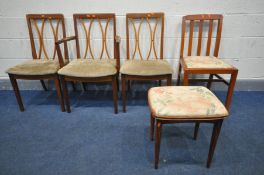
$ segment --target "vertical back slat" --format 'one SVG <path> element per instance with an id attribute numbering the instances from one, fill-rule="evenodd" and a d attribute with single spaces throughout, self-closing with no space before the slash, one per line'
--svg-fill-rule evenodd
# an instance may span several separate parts
<path id="1" fill-rule="evenodd" d="M 217 57 L 218 57 L 219 50 L 221 37 L 222 29 L 222 19 L 223 21 L 222 15 L 221 17 L 218 21 L 218 25 L 217 30 L 216 40 L 214 52 L 214 56 Z"/>
<path id="2" fill-rule="evenodd" d="M 127 60 L 131 59 L 130 58 L 130 54 L 129 43 L 129 20 L 128 22 L 129 19 L 127 14 L 126 16 L 126 39 L 127 37 L 126 42 L 126 46 Z"/>
<path id="3" fill-rule="evenodd" d="M 201 54 L 202 39 L 203 29 L 203 20 L 200 20 L 199 25 L 199 32 L 198 39 L 197 52 L 197 56 L 200 56 Z"/>
<path id="4" fill-rule="evenodd" d="M 212 36 L 213 22 L 213 21 L 212 18 L 209 22 L 208 37 L 207 43 L 206 56 L 209 56 L 210 54 L 211 42 Z"/>
<path id="5" fill-rule="evenodd" d="M 192 52 L 192 45 L 193 35 L 194 21 L 192 20 L 191 19 L 190 24 L 189 28 L 190 26 L 189 33 L 189 37 L 188 52 L 188 56 L 191 56 Z"/>
<path id="6" fill-rule="evenodd" d="M 161 29 L 161 38 L 160 53 L 160 59 L 163 59 L 163 51 L 164 37 L 164 14 L 162 14 L 161 20 L 162 18 L 161 24 L 162 22 L 161 26 L 162 24 Z"/>
<path id="7" fill-rule="evenodd" d="M 180 54 L 180 58 L 183 58 L 184 51 L 185 39 L 185 34 L 186 24 L 186 20 L 184 16 L 182 20 L 182 24 L 181 39 L 181 47 Z"/>

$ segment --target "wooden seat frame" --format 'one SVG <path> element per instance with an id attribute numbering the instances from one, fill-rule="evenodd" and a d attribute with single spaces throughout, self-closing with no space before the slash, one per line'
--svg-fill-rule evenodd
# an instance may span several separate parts
<path id="1" fill-rule="evenodd" d="M 158 20 L 161 20 L 161 28 L 160 49 L 160 53 L 159 57 L 162 61 L 163 57 L 163 51 L 164 29 L 164 13 L 129 13 L 127 14 L 126 15 L 126 48 L 127 58 L 125 59 L 129 60 L 130 59 L 129 32 L 129 20 L 132 23 L 135 34 L 135 39 L 136 39 L 134 51 L 133 55 L 131 59 L 134 59 L 135 54 L 138 49 L 138 51 L 142 61 L 143 58 L 140 50 L 139 41 L 139 34 L 142 22 L 145 20 L 147 21 L 151 34 L 150 50 L 149 51 L 147 58 L 148 59 L 153 48 L 156 59 L 158 59 L 157 55 L 154 41 L 155 37 L 156 28 L 158 24 Z M 130 91 L 130 82 L 131 80 L 144 81 L 155 80 L 159 80 L 159 84 L 161 84 L 161 80 L 167 80 L 167 85 L 170 86 L 172 82 L 172 74 L 159 75 L 147 76 L 132 75 L 124 74 L 121 73 L 122 89 L 122 98 L 123 112 L 126 112 L 126 81 L 128 81 L 128 88 Z M 153 32 L 149 21 L 150 18 L 156 19 L 156 24 Z M 134 22 L 135 19 L 139 19 L 141 20 L 138 29 L 136 29 Z"/>
<path id="2" fill-rule="evenodd" d="M 118 79 L 120 64 L 120 56 L 119 49 L 120 37 L 116 35 L 116 21 L 115 14 L 111 13 L 106 13 L 98 14 L 74 14 L 73 16 L 74 22 L 75 36 L 69 37 L 61 40 L 56 43 L 56 47 L 58 51 L 59 57 L 63 65 L 61 52 L 59 44 L 64 43 L 65 43 L 69 41 L 74 40 L 76 41 L 76 45 L 77 59 L 81 59 L 78 30 L 77 25 L 79 19 L 82 23 L 82 25 L 85 29 L 86 35 L 86 51 L 83 59 L 86 59 L 87 54 L 88 50 L 91 52 L 92 58 L 94 60 L 91 48 L 90 39 L 90 33 L 92 22 L 89 26 L 88 31 L 86 27 L 83 20 L 89 20 L 93 21 L 97 20 L 100 25 L 101 30 L 103 38 L 102 37 L 102 42 L 103 46 L 102 49 L 101 58 L 105 48 L 106 52 L 108 52 L 106 48 L 106 39 L 107 25 L 104 30 L 103 28 L 100 21 L 100 20 L 104 19 L 108 20 L 108 24 L 111 19 L 113 21 L 114 51 L 114 59 L 116 60 L 116 64 L 117 74 L 108 76 L 98 77 L 77 77 L 62 75 L 60 75 L 66 107 L 67 112 L 70 113 L 71 111 L 67 85 L 65 81 L 72 81 L 98 83 L 103 83 L 107 82 L 112 84 L 112 89 L 114 105 L 114 112 L 118 114 L 118 92 L 117 94 L 118 88 Z"/>
<path id="3" fill-rule="evenodd" d="M 32 54 L 33 59 L 41 59 L 41 55 L 43 51 L 45 59 L 49 59 L 49 57 L 44 44 L 44 39 L 43 34 L 46 20 L 47 21 L 48 21 L 52 30 L 55 43 L 56 42 L 58 39 L 58 35 L 60 23 L 61 23 L 63 37 L 66 37 L 65 27 L 64 20 L 64 16 L 61 14 L 27 14 L 26 16 L 29 33 L 31 46 Z M 24 111 L 25 110 L 20 93 L 17 83 L 17 79 L 32 80 L 40 80 L 42 86 L 45 91 L 47 91 L 47 87 L 45 85 L 44 80 L 54 80 L 57 93 L 62 113 L 63 112 L 65 111 L 64 102 L 61 91 L 60 82 L 59 77 L 57 73 L 53 74 L 41 75 L 21 75 L 8 73 L 9 77 L 14 90 L 17 101 L 19 105 L 20 111 Z M 34 39 L 33 33 L 33 29 L 32 22 L 38 34 L 39 47 L 38 54 L 37 52 Z M 55 59 L 56 53 L 55 44 L 54 42 L 54 47 L 53 58 L 51 59 Z M 64 51 L 65 58 L 68 58 L 68 53 L 66 49 Z M 57 21 L 56 26 L 52 25 L 52 20 L 56 20 Z M 38 27 L 37 22 L 41 20 L 41 29 Z M 67 48 L 66 42 L 63 48 Z"/>

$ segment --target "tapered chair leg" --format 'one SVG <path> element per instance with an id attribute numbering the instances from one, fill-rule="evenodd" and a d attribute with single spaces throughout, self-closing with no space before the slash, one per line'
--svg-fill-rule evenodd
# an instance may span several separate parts
<path id="1" fill-rule="evenodd" d="M 84 91 L 88 90 L 86 88 L 86 86 L 87 84 L 84 82 L 82 82 L 82 86 Z"/>
<path id="2" fill-rule="evenodd" d="M 68 92 L 67 83 L 65 81 L 63 76 L 61 76 L 60 80 L 61 78 L 61 80 L 63 91 L 64 98 L 66 105 L 66 109 L 69 114 L 71 112 L 70 105 L 69 97 Z"/>
<path id="3" fill-rule="evenodd" d="M 16 98 L 21 112 L 23 112 L 25 110 L 24 107 L 21 97 L 20 92 L 18 87 L 17 82 L 13 75 L 11 74 L 9 74 L 9 76 L 13 89 L 15 93 Z"/>
<path id="4" fill-rule="evenodd" d="M 178 73 L 177 86 L 181 85 L 180 84 L 180 80 L 181 72 L 181 64 L 179 63 Z"/>
<path id="5" fill-rule="evenodd" d="M 209 76 L 209 80 L 207 84 L 207 88 L 210 89 L 211 87 L 212 82 L 213 78 L 213 74 L 210 74 Z"/>
<path id="6" fill-rule="evenodd" d="M 118 102 L 117 87 L 116 76 L 114 76 L 112 80 L 112 91 L 113 95 L 114 107 L 114 111 L 116 115 L 118 112 Z"/>
<path id="7" fill-rule="evenodd" d="M 172 84 L 172 75 L 168 75 L 167 82 L 167 86 L 171 86 Z"/>
<path id="8" fill-rule="evenodd" d="M 43 90 L 47 91 L 48 90 L 45 84 L 44 80 L 40 80 L 41 84 L 43 88 Z"/>
<path id="9" fill-rule="evenodd" d="M 76 91 L 76 87 L 74 82 L 72 80 L 71 83 L 73 91 Z"/>
<path id="10" fill-rule="evenodd" d="M 58 76 L 56 80 L 55 78 L 55 84 L 58 97 L 61 108 L 61 111 L 64 112 L 65 112 L 65 110 L 64 99 L 63 99 L 61 87 L 59 78 Z"/>
<path id="11" fill-rule="evenodd" d="M 153 139 L 154 133 L 155 119 L 152 115 L 151 113 L 150 116 L 150 139 L 151 141 L 155 140 Z"/>
<path id="12" fill-rule="evenodd" d="M 119 74 L 117 74 L 116 77 L 117 90 L 119 93 L 120 88 L 119 87 Z"/>
<path id="13" fill-rule="evenodd" d="M 207 168 L 210 168 L 211 163 L 213 156 L 215 148 L 217 143 L 218 137 L 220 133 L 221 128 L 223 120 L 220 120 L 215 123 L 214 124 L 212 135 L 211 140 L 209 151 L 207 162 Z"/>
<path id="14" fill-rule="evenodd" d="M 123 75 L 121 75 L 122 87 L 122 104 L 123 112 L 126 112 L 126 80 Z"/>
<path id="15" fill-rule="evenodd" d="M 156 121 L 156 132 L 155 147 L 155 169 L 158 169 L 159 160 L 160 148 L 161 137 L 162 123 L 160 121 Z"/>
<path id="16" fill-rule="evenodd" d="M 197 122 L 195 124 L 194 135 L 193 139 L 196 140 L 197 140 L 198 133 L 200 124 L 201 123 Z"/>

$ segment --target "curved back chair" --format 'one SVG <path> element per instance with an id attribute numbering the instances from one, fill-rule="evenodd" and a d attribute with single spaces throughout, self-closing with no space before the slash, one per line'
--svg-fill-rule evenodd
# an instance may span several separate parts
<path id="1" fill-rule="evenodd" d="M 128 13 L 126 16 L 126 39 L 127 57 L 125 62 L 120 69 L 122 82 L 122 92 L 123 112 L 127 111 L 126 110 L 126 81 L 128 81 L 130 86 L 130 80 L 167 80 L 167 85 L 171 85 L 171 81 L 173 70 L 169 63 L 163 59 L 163 51 L 164 29 L 164 13 Z M 144 23 L 147 31 L 148 29 L 148 34 L 142 34 L 142 30 Z M 144 48 L 148 49 L 144 55 Z M 147 42 L 149 44 L 143 44 Z M 148 45 L 148 47 L 145 46 Z"/>
<path id="2" fill-rule="evenodd" d="M 63 14 L 29 14 L 26 15 L 29 33 L 32 53 L 33 60 L 29 60 L 10 68 L 6 71 L 8 74 L 11 82 L 21 111 L 24 111 L 24 108 L 17 83 L 16 79 L 36 80 L 40 80 L 44 90 L 48 90 L 44 82 L 45 79 L 50 79 L 55 80 L 55 83 L 57 92 L 61 106 L 61 110 L 65 111 L 62 97 L 61 92 L 60 84 L 57 72 L 59 70 L 60 66 L 57 56 L 57 51 L 55 47 L 55 43 L 58 39 L 66 37 L 64 18 Z M 64 57 L 68 58 L 67 46 L 65 42 L 64 47 Z M 53 42 L 47 42 L 51 40 Z"/>
<path id="3" fill-rule="evenodd" d="M 202 81 L 208 81 L 207 88 L 210 89 L 212 81 L 219 82 L 224 82 L 228 86 L 227 97 L 226 95 L 225 106 L 229 112 L 230 108 L 231 100 L 237 77 L 238 71 L 236 68 L 220 59 L 218 56 L 220 46 L 221 34 L 222 30 L 223 16 L 219 14 L 202 14 L 200 15 L 188 15 L 183 17 L 182 22 L 182 26 L 181 47 L 180 56 L 177 85 L 181 84 L 180 83 L 180 79 L 182 68 L 184 76 L 183 81 L 183 85 L 188 86 L 189 82 L 188 78 L 190 74 L 209 74 L 209 80 L 199 79 L 195 80 Z M 193 35 L 196 25 L 198 28 L 198 40 L 197 49 L 195 53 L 193 53 L 194 38 Z M 228 82 L 218 74 L 231 74 L 230 81 Z M 207 38 L 205 50 L 205 56 L 201 56 L 203 52 L 202 53 L 203 43 L 203 38 Z M 197 121 L 195 128 L 195 138 L 197 135 L 199 127 L 199 123 Z M 187 55 L 184 54 L 185 48 L 185 44 L 187 39 L 188 44 Z M 204 31 L 205 32 L 204 28 L 208 28 L 207 32 L 207 36 L 203 36 Z M 212 42 L 214 32 L 215 34 L 215 41 L 214 46 Z M 189 33 L 188 38 L 185 40 L 186 33 Z M 186 30 L 188 24 L 189 28 L 189 31 Z M 213 54 L 211 54 L 211 50 L 213 50 Z M 215 75 L 215 77 L 219 79 L 213 79 Z M 215 33 L 213 29 L 216 29 Z M 198 25 L 194 24 L 198 23 Z"/>
<path id="4" fill-rule="evenodd" d="M 71 112 L 66 81 L 93 82 L 110 82 L 112 85 L 115 113 L 119 112 L 118 111 L 117 106 L 117 97 L 118 77 L 120 64 L 119 53 L 119 44 L 120 40 L 116 33 L 116 23 L 115 14 L 112 13 L 108 14 L 74 14 L 73 16 L 74 22 L 75 36 L 66 38 L 57 42 L 57 49 L 60 54 L 60 49 L 59 44 L 72 40 L 76 40 L 76 50 L 77 58 L 71 61 L 68 65 L 64 67 L 58 72 L 61 77 L 62 84 L 63 88 L 67 110 L 67 112 Z M 98 30 L 93 29 L 97 23 Z M 114 43 L 110 49 L 109 45 L 110 43 Z M 81 42 L 85 46 L 81 48 Z M 61 53 L 59 58 L 63 59 Z M 100 43 L 96 43 L 97 40 Z M 80 35 L 83 34 L 83 37 Z"/>

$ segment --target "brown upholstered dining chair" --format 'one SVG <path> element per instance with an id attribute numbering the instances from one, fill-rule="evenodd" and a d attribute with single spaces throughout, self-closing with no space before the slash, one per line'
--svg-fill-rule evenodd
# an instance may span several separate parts
<path id="1" fill-rule="evenodd" d="M 224 82 L 228 86 L 227 97 L 226 95 L 225 106 L 229 112 L 231 100 L 235 85 L 238 72 L 238 69 L 227 63 L 218 57 L 219 50 L 220 46 L 221 34 L 222 30 L 223 16 L 219 14 L 202 14 L 198 15 L 187 15 L 182 18 L 182 28 L 181 43 L 180 58 L 178 72 L 178 76 L 177 85 L 181 84 L 180 83 L 180 79 L 182 68 L 183 70 L 183 85 L 189 85 L 189 76 L 192 74 L 209 74 L 209 79 L 193 79 L 199 81 L 208 81 L 207 88 L 210 89 L 212 82 Z M 195 51 L 194 42 L 194 31 L 198 31 L 197 48 Z M 227 74 L 231 75 L 229 82 L 218 74 Z M 194 136 L 196 139 L 199 127 L 199 122 L 196 122 Z M 188 41 L 188 47 L 189 48 L 185 49 L 185 45 Z M 203 46 L 206 46 L 204 51 L 202 51 Z M 187 42 L 185 40 L 186 36 L 188 36 Z M 202 35 L 206 32 L 207 36 Z M 206 43 L 202 44 L 204 40 Z M 215 33 L 215 39 L 213 36 Z M 211 42 L 215 40 L 215 43 Z M 188 54 L 184 54 L 185 51 Z M 218 79 L 214 79 L 215 76 Z M 189 30 L 186 28 L 189 27 Z M 206 31 L 206 27 L 208 30 Z M 216 31 L 213 30 L 216 29 Z M 213 49 L 213 55 L 212 52 Z"/>
<path id="2" fill-rule="evenodd" d="M 44 80 L 54 80 L 55 82 L 58 98 L 61 106 L 61 110 L 65 112 L 64 102 L 62 96 L 59 78 L 57 71 L 61 68 L 57 57 L 55 46 L 55 42 L 61 37 L 62 38 L 66 37 L 64 18 L 63 14 L 28 14 L 26 16 L 28 27 L 31 45 L 32 54 L 33 60 L 29 60 L 10 68 L 6 71 L 8 74 L 15 93 L 16 98 L 19 105 L 20 111 L 24 111 L 24 106 L 21 97 L 19 89 L 17 83 L 17 79 L 32 80 L 40 80 L 44 90 L 48 90 L 45 85 Z M 67 46 L 65 42 L 64 49 L 64 54 L 65 58 L 68 58 Z"/>
<path id="3" fill-rule="evenodd" d="M 126 112 L 126 81 L 130 82 L 132 80 L 167 80 L 167 85 L 171 85 L 173 69 L 167 61 L 163 59 L 164 25 L 164 13 L 128 13 L 126 16 L 126 54 L 127 52 L 126 60 L 122 66 L 120 70 L 122 83 L 122 94 L 123 112 Z M 143 23 L 148 32 L 142 33 Z M 143 52 L 146 47 L 145 53 Z"/>
<path id="4" fill-rule="evenodd" d="M 58 71 L 59 76 L 60 74 L 61 79 L 66 107 L 67 112 L 71 112 L 68 91 L 66 81 L 89 82 L 103 83 L 104 82 L 111 83 L 112 87 L 113 98 L 114 104 L 114 112 L 118 114 L 118 103 L 117 105 L 118 97 L 117 91 L 118 81 L 118 77 L 120 64 L 119 53 L 119 46 L 120 38 L 116 34 L 116 23 L 115 14 L 111 13 L 107 14 L 74 14 L 73 16 L 74 22 L 75 36 L 65 38 L 57 42 L 56 45 L 59 55 L 62 61 L 62 57 L 59 44 L 65 43 L 71 40 L 76 40 L 76 46 L 77 58 L 69 62 L 70 63 Z M 97 25 L 97 31 L 96 28 L 96 23 Z"/>

